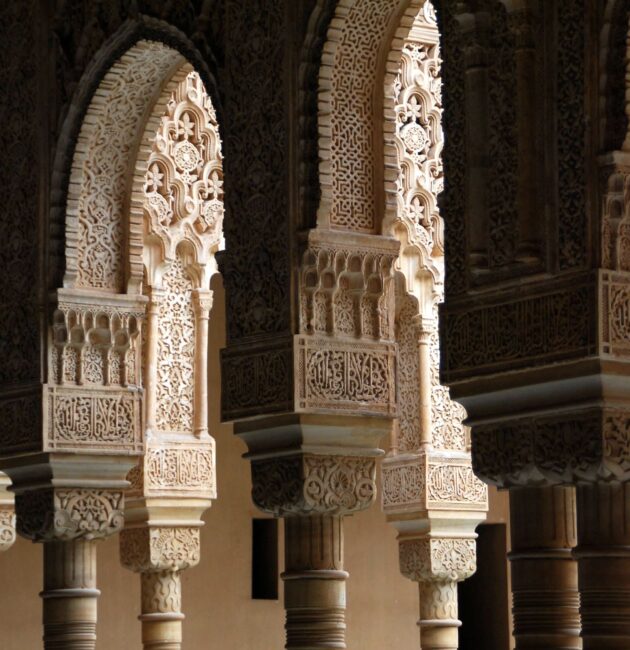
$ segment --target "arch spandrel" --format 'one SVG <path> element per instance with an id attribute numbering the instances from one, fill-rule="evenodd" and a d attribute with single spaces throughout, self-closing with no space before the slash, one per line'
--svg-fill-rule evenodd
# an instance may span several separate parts
<path id="1" fill-rule="evenodd" d="M 88 108 L 78 137 L 68 189 L 66 227 L 66 274 L 63 285 L 68 288 L 91 289 L 108 293 L 126 293 L 127 270 L 125 260 L 126 246 L 127 212 L 129 204 L 129 173 L 139 145 L 138 137 L 142 132 L 144 117 L 155 99 L 164 78 L 168 78 L 185 60 L 179 52 L 158 42 L 141 41 L 115 62 L 103 79 Z"/>

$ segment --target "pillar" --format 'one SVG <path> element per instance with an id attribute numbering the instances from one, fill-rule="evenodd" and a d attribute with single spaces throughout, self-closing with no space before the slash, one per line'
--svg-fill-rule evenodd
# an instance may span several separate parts
<path id="1" fill-rule="evenodd" d="M 572 487 L 549 487 L 517 487 L 510 489 L 510 513 L 512 548 L 509 556 L 512 572 L 514 632 L 517 650 L 547 649 L 570 650 L 581 648 L 577 584 L 577 565 L 570 554 L 576 542 L 575 493 Z"/>
<path id="2" fill-rule="evenodd" d="M 407 538 L 401 537 L 399 545 L 400 565 L 402 574 L 419 583 L 420 601 L 420 616 L 419 620 L 421 648 L 425 650 L 458 650 L 458 630 L 461 625 L 458 615 L 457 583 L 470 577 L 476 571 L 476 553 L 475 534 L 466 537 L 446 537 L 434 538 L 427 536 L 416 538 Z"/>
<path id="3" fill-rule="evenodd" d="M 578 569 L 584 650 L 621 650 L 630 647 L 630 525 L 630 484 L 617 481 L 579 484 L 577 488 L 578 544 L 573 554 L 578 562 Z"/>
<path id="4" fill-rule="evenodd" d="M 96 586 L 96 541 L 83 539 L 68 541 L 52 541 L 44 544 L 44 588 L 41 594 L 43 601 L 44 650 L 90 650 L 96 648 L 97 600 L 100 594 Z"/>
<path id="5" fill-rule="evenodd" d="M 143 572 L 141 578 L 141 590 L 142 612 L 139 618 L 142 624 L 142 638 L 143 648 L 150 650 L 180 650 L 182 642 L 182 621 L 185 617 L 181 612 L 181 579 L 179 570 L 162 570 L 164 571 Z"/>
<path id="6" fill-rule="evenodd" d="M 133 507 L 127 510 L 131 516 L 130 527 L 125 528 L 120 537 L 120 554 L 122 566 L 139 574 L 141 579 L 141 613 L 139 617 L 142 627 L 142 641 L 144 650 L 179 650 L 182 646 L 182 624 L 185 617 L 182 610 L 181 572 L 198 564 L 200 557 L 200 523 L 196 526 L 166 526 L 152 525 L 144 519 L 136 519 L 145 502 L 149 515 L 157 519 L 161 513 L 152 503 L 151 499 L 133 502 Z M 193 517 L 193 511 L 182 508 L 178 511 L 177 506 L 171 506 L 170 511 L 180 518 Z M 208 503 L 202 503 L 204 510 Z"/>
<path id="7" fill-rule="evenodd" d="M 285 570 L 283 574 L 286 616 L 286 649 L 291 650 L 314 650 L 324 648 L 346 648 L 345 639 L 346 580 L 348 575 L 343 569 L 343 517 L 336 515 L 314 515 L 303 517 L 289 517 L 285 519 Z"/>

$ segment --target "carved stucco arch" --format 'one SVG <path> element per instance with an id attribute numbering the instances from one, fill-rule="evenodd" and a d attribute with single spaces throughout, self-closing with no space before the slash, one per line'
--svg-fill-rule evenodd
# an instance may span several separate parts
<path id="1" fill-rule="evenodd" d="M 73 224 L 67 224 L 67 212 L 73 220 L 80 198 L 82 149 L 96 120 L 103 116 L 103 102 L 98 99 L 103 90 L 102 83 L 109 74 L 109 81 L 114 81 L 118 75 L 124 74 L 125 65 L 120 65 L 121 56 L 133 57 L 138 50 L 138 43 L 149 43 L 151 48 L 162 49 L 161 71 L 144 88 L 148 90 L 145 102 L 134 110 L 134 118 L 138 126 L 127 152 L 126 158 L 128 177 L 134 167 L 141 136 L 145 130 L 148 113 L 155 105 L 164 85 L 183 64 L 188 62 L 200 75 L 217 112 L 221 115 L 221 104 L 214 73 L 216 65 L 210 52 L 204 56 L 185 34 L 168 23 L 141 14 L 127 21 L 98 51 L 84 73 L 64 119 L 56 147 L 51 180 L 51 203 L 49 229 L 49 279 L 51 288 L 73 284 L 76 273 L 75 244 L 73 240 L 75 232 Z M 124 292 L 137 289 L 140 269 L 136 248 L 129 250 L 133 261 L 126 267 Z M 128 183 L 125 188 L 124 209 L 128 209 L 131 187 Z"/>
<path id="2" fill-rule="evenodd" d="M 382 130 L 383 82 L 392 86 L 398 68 L 403 41 L 422 5 L 422 0 L 340 0 L 330 25 L 323 51 L 319 79 L 318 107 L 319 135 L 319 170 L 321 195 L 317 221 L 319 226 L 379 234 L 384 212 L 382 186 L 383 173 L 389 182 L 395 182 L 391 166 L 396 164 L 393 141 L 387 139 L 383 145 Z M 345 168 L 347 160 L 353 160 L 352 168 Z"/>

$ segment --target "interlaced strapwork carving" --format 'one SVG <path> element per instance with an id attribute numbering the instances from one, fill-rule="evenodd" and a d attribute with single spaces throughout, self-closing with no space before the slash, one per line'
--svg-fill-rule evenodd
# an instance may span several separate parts
<path id="1" fill-rule="evenodd" d="M 91 119 L 85 121 L 79 139 L 81 150 L 90 155 L 75 155 L 68 205 L 68 235 L 76 233 L 76 237 L 67 238 L 68 276 L 76 278 L 76 287 L 103 289 L 119 293 L 123 291 L 125 209 L 128 192 L 129 159 L 140 131 L 144 111 L 154 88 L 160 84 L 164 69 L 170 67 L 179 57 L 178 53 L 164 45 L 144 41 L 114 64 L 101 84 L 103 92 L 94 97 L 89 113 Z M 77 197 L 72 189 L 73 182 L 81 187 Z"/>
<path id="2" fill-rule="evenodd" d="M 329 108 L 324 115 L 320 114 L 320 128 L 325 124 L 330 127 L 330 168 L 321 174 L 323 194 L 322 208 L 330 201 L 330 224 L 336 228 L 369 232 L 373 232 L 377 226 L 374 199 L 374 138 L 372 124 L 374 99 L 372 94 L 378 69 L 379 46 L 387 30 L 391 18 L 397 7 L 396 0 L 360 0 L 344 11 L 344 18 L 353 28 L 329 33 L 329 41 L 334 49 L 334 63 L 331 78 L 326 85 L 331 88 Z"/>

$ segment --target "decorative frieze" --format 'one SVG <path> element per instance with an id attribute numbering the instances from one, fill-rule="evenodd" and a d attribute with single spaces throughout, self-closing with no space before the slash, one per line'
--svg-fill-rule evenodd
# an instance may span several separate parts
<path id="1" fill-rule="evenodd" d="M 473 466 L 476 474 L 486 482 L 502 487 L 570 483 L 577 481 L 595 481 L 601 479 L 627 481 L 630 477 L 630 464 L 627 460 L 630 454 L 630 411 L 611 409 L 587 409 L 560 415 L 522 418 L 507 422 L 481 426 L 473 428 Z"/>
<path id="2" fill-rule="evenodd" d="M 406 506 L 415 507 L 424 502 L 425 494 L 425 484 L 426 478 L 424 470 L 417 458 L 404 462 L 391 462 L 383 461 L 381 474 L 382 480 L 382 496 L 384 511 L 393 510 Z"/>
<path id="3" fill-rule="evenodd" d="M 249 415 L 275 412 L 290 411 L 293 407 L 293 341 L 290 339 L 285 342 L 270 344 L 261 348 L 260 344 L 222 350 L 222 415 L 225 420 L 238 419 Z"/>
<path id="4" fill-rule="evenodd" d="M 90 452 L 96 449 L 123 452 L 128 451 L 140 453 L 143 449 L 140 416 L 141 405 L 139 393 L 114 388 L 110 389 L 90 390 L 86 388 L 69 388 L 49 386 L 46 391 L 47 399 L 47 408 L 44 421 L 45 433 L 45 451 L 68 450 Z"/>
<path id="5" fill-rule="evenodd" d="M 365 509 L 373 502 L 376 494 L 375 474 L 376 462 L 374 457 L 355 457 L 302 454 L 252 461 L 252 497 L 255 503 L 260 509 L 278 516 L 324 514 L 347 514 Z"/>
<path id="6" fill-rule="evenodd" d="M 442 378 L 446 383 L 472 376 L 544 364 L 552 361 L 582 356 L 593 353 L 596 347 L 595 321 L 593 307 L 595 299 L 595 283 L 580 281 L 567 288 L 541 295 L 528 296 L 488 305 L 468 305 L 464 308 L 453 307 L 441 313 L 441 323 L 445 344 L 442 366 Z"/>
<path id="7" fill-rule="evenodd" d="M 383 492 L 383 507 L 386 513 L 391 515 L 413 511 L 421 513 L 429 511 L 435 512 L 443 510 L 476 511 L 485 511 L 487 507 L 487 486 L 476 477 L 472 470 L 470 458 L 465 452 L 450 454 L 428 451 L 412 455 L 391 456 L 383 461 L 382 470 Z"/>
<path id="8" fill-rule="evenodd" d="M 39 449 L 41 444 L 42 434 L 42 399 L 41 388 L 38 387 L 37 393 L 29 393 L 22 395 L 8 396 L 0 401 L 0 446 L 0 455 Z"/>
<path id="9" fill-rule="evenodd" d="M 70 489 L 49 488 L 16 493 L 15 504 L 17 519 L 17 531 L 23 536 L 38 542 L 47 541 L 68 541 L 78 539 L 92 540 L 105 537 L 120 531 L 124 525 L 123 496 L 122 491 L 98 489 Z"/>
<path id="10" fill-rule="evenodd" d="M 429 463 L 427 471 L 427 500 L 429 507 L 443 508 L 451 506 L 457 509 L 465 509 L 467 505 L 479 507 L 487 507 L 487 486 L 474 475 L 468 458 L 464 464 Z"/>
<path id="11" fill-rule="evenodd" d="M 305 336 L 297 338 L 295 348 L 297 381 L 296 410 L 313 410 L 355 411 L 360 408 L 362 414 L 393 416 L 396 412 L 395 387 L 396 349 L 394 343 L 352 342 Z"/>
<path id="12" fill-rule="evenodd" d="M 146 496 L 161 494 L 173 495 L 178 493 L 183 494 L 197 493 L 202 494 L 207 498 L 216 498 L 216 487 L 214 441 L 206 443 L 196 442 L 188 444 L 175 443 L 157 444 L 149 443 L 144 460 L 144 492 Z"/>

